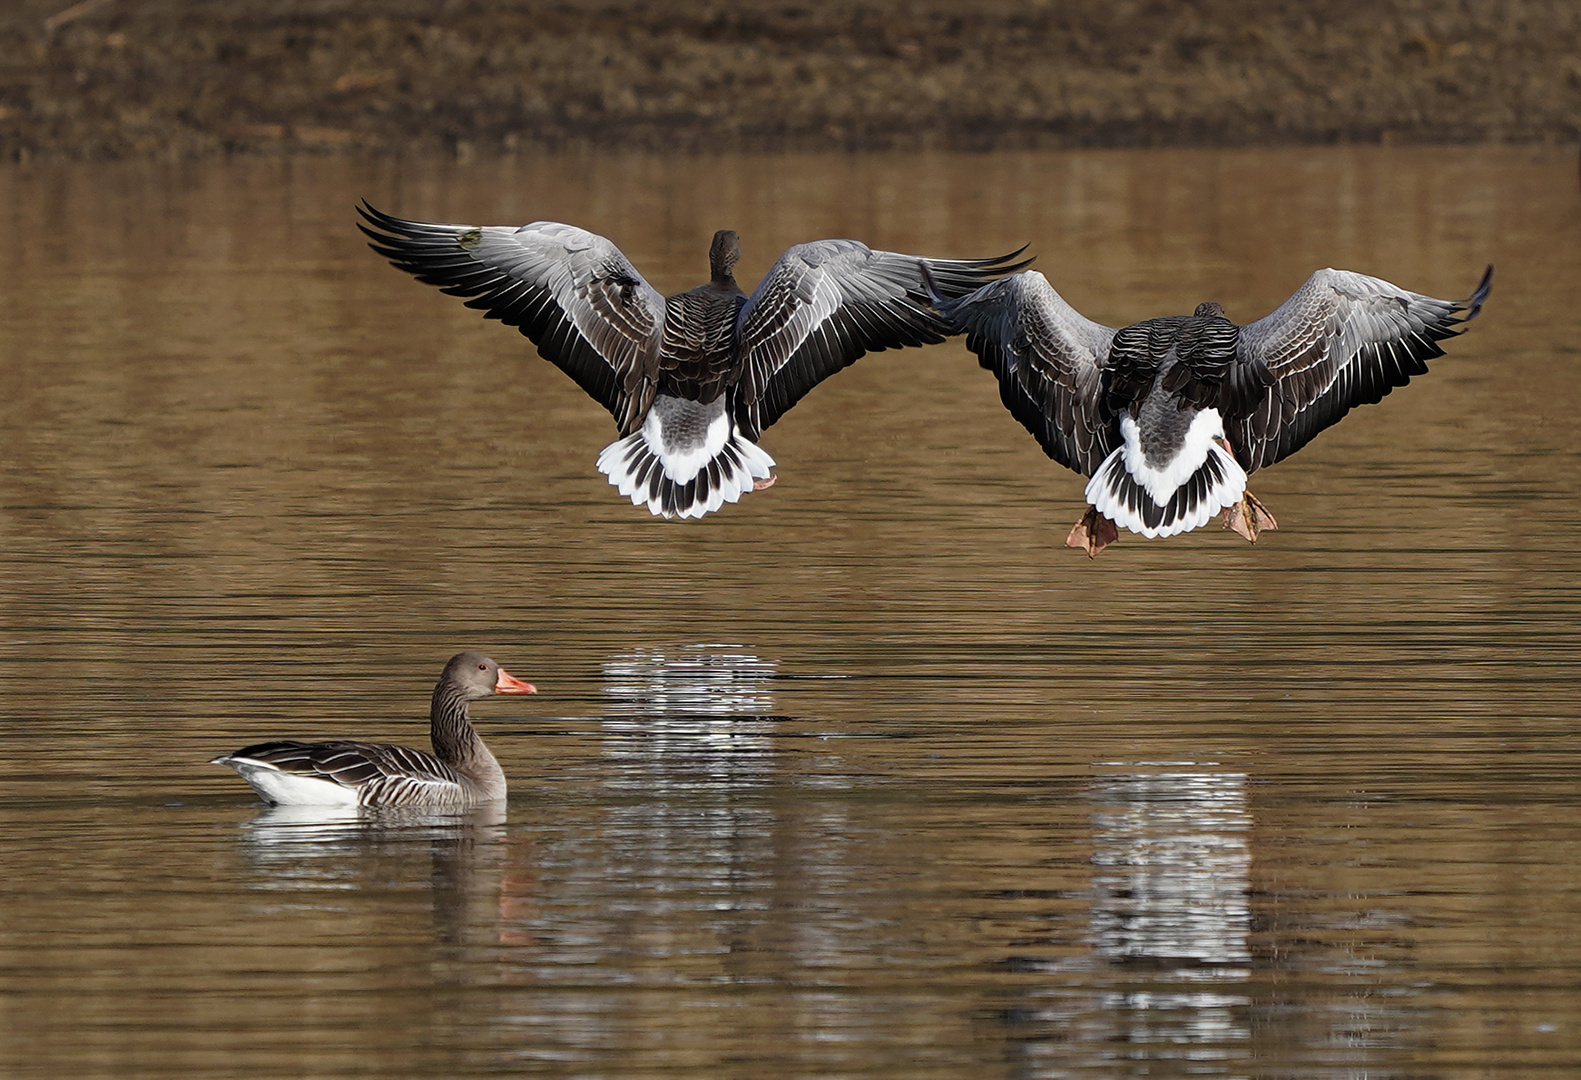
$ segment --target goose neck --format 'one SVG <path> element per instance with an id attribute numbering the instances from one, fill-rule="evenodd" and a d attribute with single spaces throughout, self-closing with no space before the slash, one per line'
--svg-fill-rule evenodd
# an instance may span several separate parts
<path id="1" fill-rule="evenodd" d="M 462 764 L 473 758 L 483 746 L 469 719 L 468 700 L 457 687 L 442 681 L 434 690 L 431 708 L 431 738 L 436 756 L 450 765 Z"/>

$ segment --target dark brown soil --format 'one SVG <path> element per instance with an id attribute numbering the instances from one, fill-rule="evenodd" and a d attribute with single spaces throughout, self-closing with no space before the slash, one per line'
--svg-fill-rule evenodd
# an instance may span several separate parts
<path id="1" fill-rule="evenodd" d="M 738 0 L 562 0 L 134 0 L 12 0 L 0 10 L 0 159 L 52 154 L 81 157 L 450 147 L 463 152 L 568 143 L 682 149 L 711 147 L 992 148 L 1062 145 L 1231 144 L 1396 139 L 1412 141 L 1572 140 L 1581 132 L 1581 4 L 1573 0 L 1153 0 L 870 0 Z"/>

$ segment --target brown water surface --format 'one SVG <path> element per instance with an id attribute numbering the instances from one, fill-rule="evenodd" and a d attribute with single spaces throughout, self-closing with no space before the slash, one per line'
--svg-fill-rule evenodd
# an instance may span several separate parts
<path id="1" fill-rule="evenodd" d="M 1518 1077 L 1571 1075 L 1581 1056 L 1580 430 L 1581 214 L 1573 155 L 1532 149 L 1314 150 L 861 157 L 570 157 L 496 162 L 291 160 L 0 169 L 0 1075 L 22 1078 L 536 1075 L 566 1077 Z M 781 481 L 699 524 L 664 524 L 622 502 L 592 464 L 615 432 L 608 416 L 515 334 L 380 262 L 351 226 L 362 196 L 403 216 L 472 222 L 573 221 L 609 236 L 667 293 L 701 281 L 713 229 L 740 229 L 748 280 L 792 242 L 834 234 L 938 256 L 992 254 L 1031 242 L 1045 274 L 1087 316 L 1117 324 L 1217 300 L 1242 322 L 1266 313 L 1320 265 L 1346 266 L 1440 296 L 1464 296 L 1489 260 L 1499 271 L 1485 314 L 1430 373 L 1255 480 L 1284 527 L 1253 547 L 1213 526 L 1167 542 L 1127 536 L 1093 564 L 1059 545 L 1081 510 L 1082 480 L 1044 458 L 960 343 L 872 356 L 824 384 L 764 437 Z M 473 817 L 324 820 L 267 810 L 210 755 L 268 736 L 423 739 L 427 690 L 447 655 L 479 646 L 543 692 L 474 709 L 514 785 L 507 811 Z"/>

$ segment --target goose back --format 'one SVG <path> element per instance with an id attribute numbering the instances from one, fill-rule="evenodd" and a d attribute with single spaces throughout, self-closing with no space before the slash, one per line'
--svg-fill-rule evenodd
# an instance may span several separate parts
<path id="1" fill-rule="evenodd" d="M 1107 361 L 1109 411 L 1115 415 L 1128 410 L 1135 419 L 1142 401 L 1155 392 L 1167 395 L 1179 409 L 1217 409 L 1224 414 L 1240 413 L 1252 407 L 1274 378 L 1259 358 L 1242 356 L 1239 350 L 1241 328 L 1223 316 L 1217 303 L 1202 304 L 1195 315 L 1157 317 L 1117 331 Z"/>
<path id="2" fill-rule="evenodd" d="M 661 392 L 704 403 L 712 402 L 739 379 L 740 367 L 737 352 L 737 319 L 746 297 L 733 283 L 728 288 L 711 282 L 667 299 L 658 369 L 657 390 Z"/>

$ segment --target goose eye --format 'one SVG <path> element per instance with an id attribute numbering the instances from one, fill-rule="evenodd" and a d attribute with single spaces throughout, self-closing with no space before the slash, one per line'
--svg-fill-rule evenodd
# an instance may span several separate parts
<path id="1" fill-rule="evenodd" d="M 487 664 L 478 664 L 478 670 L 483 671 L 487 670 Z"/>

